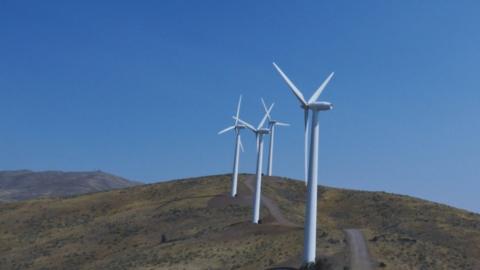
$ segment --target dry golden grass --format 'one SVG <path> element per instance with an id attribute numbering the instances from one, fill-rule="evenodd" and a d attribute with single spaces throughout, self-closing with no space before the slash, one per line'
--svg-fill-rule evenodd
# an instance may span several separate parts
<path id="1" fill-rule="evenodd" d="M 245 186 L 239 185 L 241 196 L 233 200 L 223 195 L 229 191 L 230 176 L 212 176 L 201 178 L 155 184 L 61 199 L 44 199 L 16 203 L 0 204 L 0 269 L 238 269 L 264 269 L 275 266 L 299 266 L 302 252 L 304 199 L 305 185 L 301 182 L 269 177 L 264 178 L 264 193 L 278 203 L 286 218 L 301 226 L 288 227 L 271 224 L 267 209 L 262 209 L 262 217 L 265 223 L 261 225 L 250 224 L 251 215 L 250 196 Z M 369 246 L 378 263 L 383 262 L 386 269 L 478 269 L 476 258 L 480 258 L 480 216 L 463 211 L 407 197 L 383 193 L 364 192 L 322 188 L 319 193 L 318 242 L 318 253 L 332 264 L 332 269 L 343 269 L 347 262 L 344 228 L 362 228 L 370 241 Z M 242 174 L 241 181 L 248 177 Z"/>

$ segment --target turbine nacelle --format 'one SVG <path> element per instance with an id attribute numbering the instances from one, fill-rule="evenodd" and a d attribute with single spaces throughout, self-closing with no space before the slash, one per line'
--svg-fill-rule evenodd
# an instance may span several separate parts
<path id="1" fill-rule="evenodd" d="M 309 109 L 317 111 L 323 111 L 332 110 L 334 105 L 328 102 L 313 102 L 315 103 L 308 104 L 307 107 Z"/>
<path id="2" fill-rule="evenodd" d="M 263 128 L 259 129 L 255 132 L 258 134 L 263 134 L 261 135 L 269 134 L 270 132 L 270 130 L 266 128 Z"/>

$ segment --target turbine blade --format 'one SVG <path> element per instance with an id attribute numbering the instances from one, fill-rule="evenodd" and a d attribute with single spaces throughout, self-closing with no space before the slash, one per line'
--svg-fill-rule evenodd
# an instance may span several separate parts
<path id="1" fill-rule="evenodd" d="M 319 97 L 334 75 L 334 72 L 332 72 L 327 78 L 320 86 L 312 96 L 309 100 L 308 103 L 310 104 L 316 102 Z"/>
<path id="2" fill-rule="evenodd" d="M 305 180 L 305 184 L 309 183 L 308 182 L 308 172 L 309 166 L 308 162 L 309 156 L 308 158 L 309 152 L 309 148 L 308 150 L 309 142 L 308 134 L 309 128 L 309 121 L 308 123 L 309 117 L 309 110 L 305 108 L 304 113 L 304 159 L 304 166 Z"/>
<path id="3" fill-rule="evenodd" d="M 256 135 L 256 149 L 258 153 L 259 147 L 259 137 L 257 132 Z"/>
<path id="4" fill-rule="evenodd" d="M 257 128 L 257 130 L 263 127 L 264 124 L 266 120 L 269 115 L 270 112 L 273 108 L 274 107 L 274 103 L 273 103 L 268 110 L 267 110 L 265 115 L 260 123 Z"/>
<path id="5" fill-rule="evenodd" d="M 241 94 L 238 102 L 236 115 L 237 119 L 235 123 L 236 126 L 238 124 L 238 120 L 240 112 L 241 104 L 242 100 L 242 96 Z"/>
<path id="6" fill-rule="evenodd" d="M 239 139 L 239 145 L 242 152 L 244 152 L 244 148 L 242 143 L 241 136 Z"/>
<path id="7" fill-rule="evenodd" d="M 268 110 L 266 105 L 262 97 L 261 99 L 263 106 L 265 112 L 269 111 Z M 269 121 L 271 121 L 271 117 L 269 113 L 268 116 Z"/>
<path id="8" fill-rule="evenodd" d="M 237 126 L 231 126 L 227 128 L 225 128 L 225 129 L 220 131 L 219 133 L 218 131 L 218 135 L 222 134 L 231 130 L 235 128 Z"/>
<path id="9" fill-rule="evenodd" d="M 275 125 L 282 126 L 290 126 L 290 124 L 288 123 L 279 122 L 275 122 Z"/>
<path id="10" fill-rule="evenodd" d="M 248 128 L 252 130 L 254 132 L 258 131 L 253 127 L 254 126 L 250 124 L 239 118 L 237 118 L 234 116 L 231 117 L 235 120 L 239 119 L 238 120 L 238 122 L 243 125 L 244 125 Z"/>
<path id="11" fill-rule="evenodd" d="M 276 69 L 279 74 L 281 75 L 284 80 L 288 85 L 294 94 L 297 98 L 304 106 L 308 105 L 302 93 L 301 92 L 290 80 L 276 64 L 277 63 L 273 63 L 273 65 Z"/>

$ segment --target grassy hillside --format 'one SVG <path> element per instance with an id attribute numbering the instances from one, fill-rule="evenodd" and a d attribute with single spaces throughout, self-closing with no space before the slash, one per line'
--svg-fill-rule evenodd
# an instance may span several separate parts
<path id="1" fill-rule="evenodd" d="M 0 204 L 0 269 L 265 269 L 276 266 L 299 266 L 303 240 L 303 218 L 305 185 L 301 182 L 269 177 L 264 177 L 264 192 L 277 203 L 286 217 L 300 226 L 275 225 L 266 208 L 262 210 L 263 225 L 251 225 L 251 194 L 243 184 L 239 185 L 240 196 L 232 200 L 226 195 L 230 186 L 230 176 L 212 176 L 200 178 L 141 186 L 62 199 L 46 199 Z M 460 210 L 407 197 L 383 193 L 364 192 L 321 188 L 319 195 L 319 211 L 318 254 L 334 269 L 343 269 L 348 264 L 343 228 L 362 228 L 367 236 L 371 251 L 378 263 L 386 269 L 479 269 L 480 247 L 480 216 Z M 241 175 L 240 182 L 251 176 Z"/>
<path id="2" fill-rule="evenodd" d="M 410 197 L 380 192 L 368 192 L 329 188 L 321 188 L 319 195 L 318 212 L 319 218 L 318 222 L 319 226 L 328 231 L 338 229 L 358 228 L 362 229 L 369 240 L 369 247 L 373 256 L 382 269 L 398 270 L 403 269 L 480 269 L 480 215 L 447 206 Z M 290 181 L 270 181 L 274 184 L 268 189 L 268 193 L 275 197 L 285 205 L 284 211 L 295 217 L 300 222 L 303 217 L 301 213 L 303 206 L 303 186 L 290 184 Z M 275 195 L 280 191 L 280 196 Z"/>
<path id="3" fill-rule="evenodd" d="M 85 172 L 73 172 L 51 171 L 36 172 L 25 170 L 19 170 L 15 171 L 0 171 L 0 201 L 17 201 L 43 197 L 61 197 L 109 190 L 128 187 L 140 184 L 123 178 L 99 171 Z"/>

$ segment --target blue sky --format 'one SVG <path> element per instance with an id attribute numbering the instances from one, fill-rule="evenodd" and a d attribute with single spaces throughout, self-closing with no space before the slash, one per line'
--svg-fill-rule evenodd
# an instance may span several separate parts
<path id="1" fill-rule="evenodd" d="M 479 212 L 480 168 L 480 29 L 480 4 L 476 1 L 230 1 L 104 1 L 21 1 L 5 0 L 0 2 L 0 169 L 67 170 L 102 170 L 146 182 L 230 172 L 233 154 L 233 134 L 215 135 L 219 130 L 231 124 L 238 96 L 244 94 L 242 117 L 257 124 L 261 117 L 260 97 L 277 102 L 272 114 L 280 120 L 290 122 L 292 126 L 278 131 L 274 174 L 301 179 L 303 174 L 302 145 L 302 114 L 297 102 L 271 65 L 275 60 L 308 97 L 332 70 L 337 73 L 321 98 L 335 104 L 335 110 L 320 115 L 320 183 L 331 186 L 370 190 L 380 190 L 416 196 Z M 255 150 L 253 135 L 244 133 L 246 152 L 242 155 L 241 172 L 254 172 Z"/>

